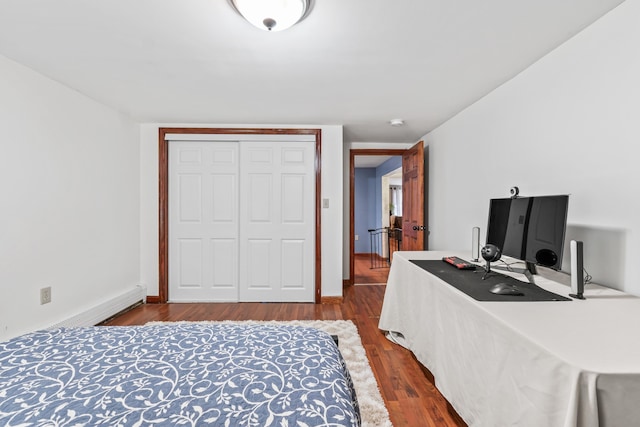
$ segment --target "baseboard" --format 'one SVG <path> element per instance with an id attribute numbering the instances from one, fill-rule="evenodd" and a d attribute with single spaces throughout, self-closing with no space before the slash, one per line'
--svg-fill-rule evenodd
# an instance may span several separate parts
<path id="1" fill-rule="evenodd" d="M 343 297 L 321 297 L 321 304 L 341 304 L 343 301 Z M 146 296 L 146 304 L 155 304 L 159 303 L 159 296 Z M 352 284 L 348 278 L 343 281 L 343 286 L 347 286 Z"/>
<path id="2" fill-rule="evenodd" d="M 160 299 L 159 296 L 147 296 L 146 299 L 146 303 L 149 304 L 156 304 L 160 303 Z"/>
<path id="3" fill-rule="evenodd" d="M 145 302 L 146 298 L 146 287 L 137 284 L 133 289 L 84 311 L 51 326 L 51 328 L 62 327 L 73 327 L 94 326 L 105 320 L 126 309 L 141 302 Z"/>

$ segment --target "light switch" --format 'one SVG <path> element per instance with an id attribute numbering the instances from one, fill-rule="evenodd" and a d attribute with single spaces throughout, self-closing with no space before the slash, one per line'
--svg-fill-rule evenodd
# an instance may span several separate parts
<path id="1" fill-rule="evenodd" d="M 325 199 L 327 198 L 323 199 L 323 208 L 329 208 L 329 199 Z"/>

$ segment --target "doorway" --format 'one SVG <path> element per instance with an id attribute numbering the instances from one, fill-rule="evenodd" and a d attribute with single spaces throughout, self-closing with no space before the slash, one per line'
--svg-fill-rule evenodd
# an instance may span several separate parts
<path id="1" fill-rule="evenodd" d="M 427 206 L 428 198 L 426 193 L 428 187 L 426 181 L 427 176 L 428 154 L 422 140 L 409 149 L 350 149 L 350 186 L 349 195 L 350 199 L 349 228 L 349 279 L 343 281 L 345 285 L 355 285 L 355 229 L 354 225 L 355 187 L 355 160 L 357 156 L 402 156 L 402 225 L 401 230 L 402 250 L 428 250 Z"/>
<path id="2" fill-rule="evenodd" d="M 398 215 L 402 208 L 401 204 L 402 168 L 402 156 L 366 155 L 355 156 L 354 201 L 353 209 L 354 239 L 354 284 L 373 284 L 386 283 L 393 251 L 398 249 L 400 225 L 402 218 Z"/>
<path id="3" fill-rule="evenodd" d="M 356 181 L 356 168 L 373 169 L 385 161 L 394 157 L 399 159 L 406 150 L 402 149 L 355 149 L 350 151 L 349 165 L 350 169 L 349 196 L 350 200 L 349 207 L 349 279 L 347 283 L 351 285 L 365 283 L 386 283 L 389 270 L 386 260 L 382 259 L 382 264 L 378 263 L 378 256 L 383 257 L 388 253 L 387 240 L 384 233 L 375 233 L 371 238 L 368 229 L 376 229 L 389 226 L 388 197 L 387 205 L 383 207 L 382 194 L 376 195 L 375 184 L 372 189 L 372 198 L 378 197 L 379 201 L 373 208 L 374 212 L 356 212 Z M 383 241 L 385 246 L 377 250 L 371 249 L 372 244 L 370 238 L 379 241 L 381 246 Z M 360 221 L 361 225 L 356 232 L 356 218 L 362 219 L 363 216 L 371 217 L 369 221 Z M 372 180 L 375 180 L 375 172 L 362 171 L 361 178 L 367 179 L 366 175 L 370 175 Z M 377 187 L 382 189 L 382 183 Z M 373 264 L 377 268 L 371 268 Z"/>

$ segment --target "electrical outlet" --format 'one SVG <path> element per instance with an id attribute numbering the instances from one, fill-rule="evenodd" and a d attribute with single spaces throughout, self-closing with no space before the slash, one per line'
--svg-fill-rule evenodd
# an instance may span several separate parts
<path id="1" fill-rule="evenodd" d="M 43 305 L 51 302 L 51 287 L 40 288 L 40 304 Z"/>

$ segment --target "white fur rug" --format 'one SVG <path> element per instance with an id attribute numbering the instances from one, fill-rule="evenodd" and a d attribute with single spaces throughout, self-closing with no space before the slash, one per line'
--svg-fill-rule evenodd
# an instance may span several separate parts
<path id="1" fill-rule="evenodd" d="M 338 336 L 340 350 L 353 380 L 360 408 L 363 427 L 393 427 L 373 373 L 367 359 L 366 353 L 361 341 L 355 324 L 349 320 L 317 320 L 303 321 L 225 321 L 221 322 L 209 321 L 203 321 L 209 323 L 269 323 L 288 324 L 315 328 Z M 179 322 L 151 322 L 147 324 L 172 323 L 181 323 Z"/>

